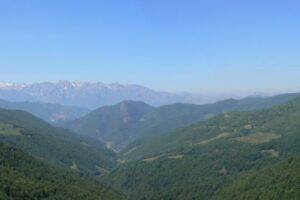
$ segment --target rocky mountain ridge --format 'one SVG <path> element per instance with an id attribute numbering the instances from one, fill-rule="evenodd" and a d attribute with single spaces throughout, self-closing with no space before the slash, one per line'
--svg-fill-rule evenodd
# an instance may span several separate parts
<path id="1" fill-rule="evenodd" d="M 143 101 L 153 106 L 158 106 L 167 104 L 180 102 L 200 104 L 212 102 L 224 98 L 210 95 L 200 95 L 188 93 L 174 93 L 158 91 L 142 86 L 133 84 L 127 85 L 116 83 L 107 84 L 100 82 L 93 83 L 87 82 L 79 82 L 62 80 L 57 82 L 27 83 L 20 83 L 0 82 L 0 98 L 9 101 L 26 101 L 54 103 L 65 105 L 71 105 L 94 109 L 101 106 L 114 104 L 124 100 L 128 100 Z"/>

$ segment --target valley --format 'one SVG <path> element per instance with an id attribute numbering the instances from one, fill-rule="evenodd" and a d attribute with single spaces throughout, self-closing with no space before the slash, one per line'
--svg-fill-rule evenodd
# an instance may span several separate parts
<path id="1" fill-rule="evenodd" d="M 0 0 L 0 200 L 300 200 L 300 14 L 300 1 L 250 0 L 246 1 L 232 0 L 205 1 L 201 0 L 94 0 L 90 1 L 76 0 Z"/>
<path id="2" fill-rule="evenodd" d="M 24 111 L 0 109 L 0 138 L 3 148 L 9 148 L 31 159 L 30 163 L 38 162 L 41 169 L 36 170 L 47 170 L 50 166 L 54 177 L 61 172 L 68 173 L 66 181 L 74 181 L 79 184 L 85 182 L 88 186 L 79 190 L 75 184 L 69 188 L 68 183 L 65 192 L 56 195 L 72 195 L 67 192 L 77 190 L 84 195 L 84 199 L 101 199 L 83 193 L 102 187 L 95 194 L 102 191 L 112 199 L 145 200 L 167 199 L 182 200 L 202 199 L 206 200 L 233 199 L 254 199 L 273 198 L 272 194 L 267 194 L 265 184 L 272 180 L 265 178 L 265 173 L 272 173 L 284 166 L 289 170 L 285 173 L 281 173 L 282 177 L 289 176 L 289 173 L 296 173 L 300 150 L 298 145 L 300 138 L 298 131 L 300 124 L 300 100 L 297 94 L 284 94 L 275 97 L 234 100 L 227 100 L 206 105 L 176 104 L 159 107 L 152 107 L 142 102 L 126 101 L 113 106 L 106 106 L 90 112 L 83 117 L 67 123 L 74 130 L 75 124 L 82 132 L 73 132 L 64 128 L 58 128 Z M 55 198 L 53 186 L 41 191 L 37 188 L 45 183 L 37 181 L 34 177 L 22 175 L 23 171 L 12 172 L 11 166 L 4 163 L 0 165 L 6 172 L 2 176 L 11 177 L 13 173 L 21 174 L 15 177 L 24 181 L 33 181 L 32 186 L 38 192 L 33 194 L 27 186 L 22 189 L 27 195 L 32 196 L 40 195 L 41 199 Z M 14 190 L 6 190 L 1 193 L 4 199 L 15 198 L 21 194 Z M 280 194 L 287 198 L 294 198 L 299 194 L 297 188 L 293 187 L 295 192 L 287 194 L 284 189 Z M 261 187 L 261 194 L 248 185 L 254 181 L 256 187 Z M 279 178 L 280 184 L 292 187 L 290 182 L 285 182 L 285 178 Z M 17 182 L 10 182 L 10 187 L 20 187 Z M 7 155 L 3 154 L 0 160 L 5 161 Z M 108 197 L 99 193 L 104 199 Z M 16 161 L 10 158 L 12 163 Z"/>
<path id="3" fill-rule="evenodd" d="M 299 145 L 300 138 L 298 130 L 300 111 L 300 98 L 281 106 L 276 106 L 270 109 L 246 112 L 233 112 L 228 114 L 224 114 L 203 122 L 183 128 L 170 131 L 160 135 L 153 136 L 137 146 L 133 150 L 123 153 L 123 158 L 126 162 L 106 176 L 105 180 L 121 190 L 127 191 L 131 199 L 213 199 L 218 197 L 214 194 L 226 189 L 223 188 L 239 187 L 234 183 L 246 174 L 250 174 L 268 168 L 272 168 L 274 164 L 299 155 Z M 253 194 L 245 194 L 246 199 L 254 199 Z M 289 197 L 292 199 L 296 197 L 296 193 L 291 193 Z M 253 125 L 251 129 L 246 125 L 250 123 Z M 289 184 L 281 180 L 283 184 Z M 218 199 L 222 199 L 221 195 Z"/>
<path id="4" fill-rule="evenodd" d="M 237 100 L 231 99 L 225 100 L 210 104 L 199 105 L 178 103 L 164 106 L 156 107 L 151 106 L 143 102 L 131 101 L 122 101 L 121 103 L 114 105 L 101 107 L 91 112 L 80 118 L 66 122 L 62 126 L 70 129 L 84 136 L 88 136 L 106 143 L 110 147 L 118 151 L 130 148 L 132 144 L 137 143 L 146 136 L 163 133 L 163 132 L 180 127 L 189 125 L 199 121 L 205 120 L 224 113 L 237 110 L 243 110 L 243 111 L 269 108 L 273 106 L 287 102 L 299 96 L 298 92 L 297 93 L 285 94 L 269 97 L 246 98 Z"/>

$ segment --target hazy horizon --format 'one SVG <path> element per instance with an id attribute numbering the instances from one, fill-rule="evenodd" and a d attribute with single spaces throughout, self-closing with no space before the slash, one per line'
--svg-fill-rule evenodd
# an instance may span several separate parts
<path id="1" fill-rule="evenodd" d="M 300 200 L 300 1 L 292 0 L 63 0 L 0 0 L 0 200 L 42 199 L 103 200 L 259 200 Z"/>
<path id="2" fill-rule="evenodd" d="M 295 89 L 295 90 L 270 91 L 254 90 L 242 90 L 220 91 L 204 91 L 206 90 L 195 92 L 191 91 L 187 91 L 181 90 L 182 91 L 170 90 L 165 90 L 158 88 L 154 88 L 144 85 L 136 83 L 130 83 L 126 84 L 119 82 L 113 82 L 109 83 L 101 81 L 84 81 L 68 80 L 64 79 L 66 80 L 43 81 L 39 82 L 24 82 L 8 81 L 4 81 L 0 80 L 0 90 L 1 88 L 1 83 L 22 84 L 27 84 L 31 85 L 32 84 L 53 83 L 53 84 L 63 82 L 68 82 L 82 84 L 86 83 L 91 84 L 102 83 L 100 84 L 109 85 L 118 84 L 126 86 L 138 86 L 147 88 L 156 91 L 163 92 L 167 92 L 177 94 L 184 93 L 195 94 L 195 95 L 220 96 L 218 97 L 224 96 L 224 100 L 226 98 L 241 98 L 249 96 L 269 96 L 287 93 L 296 93 L 300 92 L 300 90 Z"/>

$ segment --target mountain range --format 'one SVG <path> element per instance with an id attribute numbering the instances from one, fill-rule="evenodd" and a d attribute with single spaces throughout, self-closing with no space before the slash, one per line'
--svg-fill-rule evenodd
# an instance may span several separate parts
<path id="1" fill-rule="evenodd" d="M 157 91 L 149 88 L 138 85 L 125 85 L 117 83 L 107 84 L 99 82 L 95 83 L 66 81 L 60 81 L 56 82 L 48 82 L 28 84 L 22 83 L 18 83 L 0 82 L 0 99 L 16 102 L 24 101 L 52 103 L 66 105 L 78 106 L 90 109 L 94 109 L 101 106 L 114 104 L 124 100 L 132 100 L 145 102 L 153 106 L 157 106 L 179 102 L 200 104 L 212 102 L 225 98 L 225 95 L 200 95 L 188 93 L 174 93 Z"/>
<path id="2" fill-rule="evenodd" d="M 300 121 L 300 93 L 296 93 L 265 97 L 250 97 L 242 99 L 229 99 L 213 103 L 201 105 L 178 103 L 155 107 L 141 101 L 126 100 L 113 105 L 103 106 L 90 112 L 85 110 L 86 114 L 76 119 L 71 119 L 80 108 L 40 102 L 26 102 L 21 103 L 2 101 L 2 106 L 10 109 L 0 109 L 0 199 L 7 200 L 32 199 L 50 200 L 59 199 L 76 199 L 91 200 L 98 199 L 159 200 L 163 199 L 176 200 L 192 200 L 196 199 L 215 200 L 231 200 L 298 199 L 299 195 L 300 137 L 299 133 Z M 58 125 L 66 128 L 57 127 L 45 121 L 52 115 L 61 111 L 71 116 L 69 121 L 63 121 Z"/>
<path id="3" fill-rule="evenodd" d="M 236 111 L 223 114 L 202 122 L 181 128 L 172 130 L 158 135 L 154 135 L 133 148 L 123 152 L 119 156 L 124 159 L 122 164 L 105 177 L 104 180 L 121 191 L 127 192 L 131 199 L 148 199 L 155 200 L 164 199 L 181 200 L 204 199 L 247 199 L 251 200 L 258 199 L 299 199 L 299 170 L 300 136 L 299 132 L 300 118 L 300 97 L 283 105 L 276 106 L 270 109 L 265 109 L 254 111 Z"/>
<path id="4" fill-rule="evenodd" d="M 138 143 L 143 136 L 159 134 L 168 130 L 184 126 L 213 117 L 220 114 L 235 110 L 251 110 L 267 108 L 280 104 L 285 103 L 299 96 L 299 93 L 293 93 L 289 94 L 285 94 L 269 97 L 254 97 L 237 100 L 233 99 L 230 99 L 210 104 L 199 105 L 179 103 L 157 107 L 153 107 L 143 102 L 131 101 L 124 101 L 115 105 L 101 107 L 77 119 L 66 122 L 63 126 L 72 130 L 83 136 L 87 136 L 98 139 L 106 144 L 113 149 L 117 150 L 121 150 L 125 148 L 130 144 Z"/>

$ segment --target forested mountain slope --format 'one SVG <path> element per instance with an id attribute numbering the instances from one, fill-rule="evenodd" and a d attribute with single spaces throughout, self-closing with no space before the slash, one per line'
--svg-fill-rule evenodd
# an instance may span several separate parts
<path id="1" fill-rule="evenodd" d="M 182 199 L 186 200 L 193 199 L 211 199 L 221 190 L 238 180 L 240 175 L 253 172 L 272 165 L 291 156 L 298 156 L 300 152 L 300 97 L 288 103 L 271 109 L 247 112 L 231 112 L 194 125 L 170 131 L 153 137 L 123 154 L 124 164 L 120 166 L 105 178 L 114 187 L 128 192 L 132 199 Z"/>
<path id="2" fill-rule="evenodd" d="M 85 116 L 76 120 L 70 122 L 64 125 L 65 127 L 69 128 L 78 133 L 82 135 L 86 135 L 100 140 L 106 143 L 108 147 L 118 150 L 122 148 L 127 144 L 135 139 L 139 134 L 141 129 L 143 129 L 143 124 L 141 123 L 144 116 L 155 108 L 142 102 L 128 101 L 124 101 L 120 103 L 112 106 L 105 106 L 91 112 Z"/>
<path id="3" fill-rule="evenodd" d="M 299 199 L 300 195 L 300 156 L 293 158 L 289 158 L 280 163 L 273 166 L 267 167 L 257 172 L 250 173 L 240 177 L 229 186 L 217 194 L 214 200 L 262 200 L 266 199 L 279 200 L 294 200 Z"/>
<path id="4" fill-rule="evenodd" d="M 115 154 L 109 150 L 100 142 L 90 139 L 84 138 L 75 134 L 68 130 L 54 127 L 40 119 L 24 111 L 16 111 L 0 109 L 0 142 L 9 144 L 29 154 L 53 163 L 69 167 L 80 172 L 87 172 L 93 174 L 100 174 L 114 167 L 115 163 Z"/>
<path id="5" fill-rule="evenodd" d="M 231 99 L 211 104 L 201 105 L 185 104 L 181 103 L 168 105 L 159 107 L 152 107 L 142 102 L 126 101 L 120 103 L 113 106 L 106 106 L 95 110 L 83 117 L 67 123 L 64 126 L 73 130 L 82 135 L 86 135 L 101 140 L 109 146 L 118 150 L 122 150 L 135 141 L 139 144 L 139 139 L 146 135 L 154 135 L 179 127 L 185 126 L 199 121 L 204 120 L 229 111 L 238 110 L 252 110 L 265 108 L 269 108 L 275 105 L 282 104 L 299 96 L 298 92 L 293 94 L 284 94 L 276 96 L 263 98 L 261 97 L 254 98 L 254 97 L 237 100 Z"/>
<path id="6" fill-rule="evenodd" d="M 7 146 L 0 143 L 0 200 L 31 200 L 35 199 L 44 200 L 65 200 L 69 199 L 76 200 L 118 200 L 122 199 L 121 196 L 103 186 L 99 183 L 84 176 L 79 177 L 78 174 L 72 171 L 49 165 L 37 160 L 30 156 L 12 147 Z"/>

